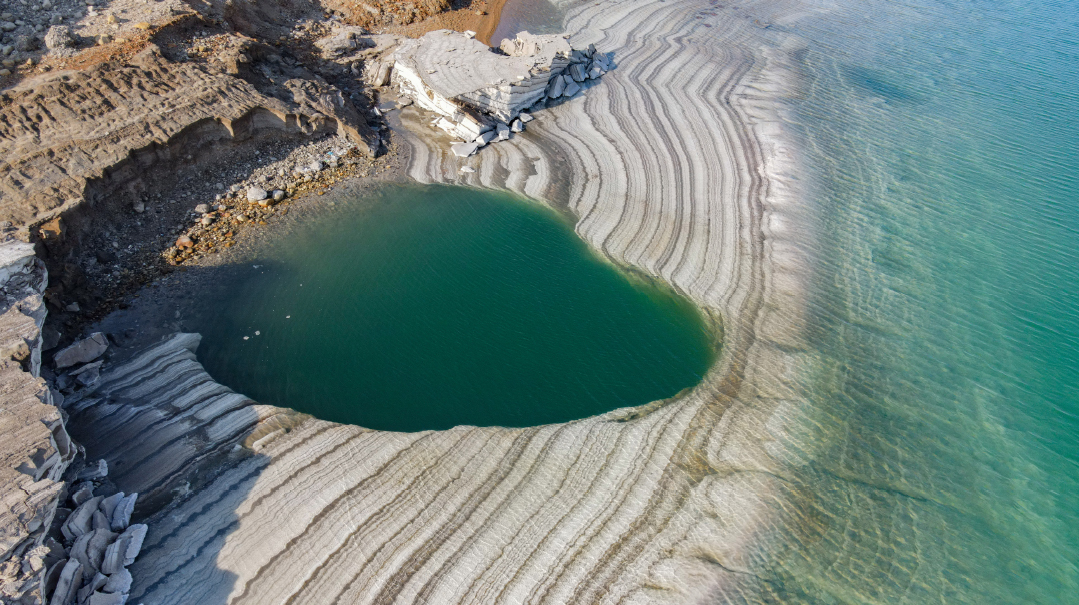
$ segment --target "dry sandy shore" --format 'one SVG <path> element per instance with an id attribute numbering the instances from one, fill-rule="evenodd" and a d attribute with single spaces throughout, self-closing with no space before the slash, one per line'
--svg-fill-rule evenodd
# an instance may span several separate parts
<path id="1" fill-rule="evenodd" d="M 575 213 L 579 235 L 615 261 L 667 281 L 723 323 L 724 351 L 703 384 L 673 400 L 560 425 L 518 429 L 462 427 L 440 432 L 388 433 L 330 423 L 252 402 L 211 380 L 194 358 L 197 336 L 178 335 L 103 374 L 100 383 L 66 403 L 72 431 L 91 459 L 108 459 L 111 479 L 127 493 L 138 492 L 151 529 L 132 572 L 131 602 L 160 603 L 487 603 L 700 602 L 796 599 L 774 576 L 797 556 L 798 545 L 820 540 L 824 529 L 809 496 L 792 477 L 811 457 L 812 436 L 801 413 L 800 377 L 813 363 L 802 342 L 804 289 L 810 272 L 795 158 L 776 101 L 796 86 L 781 25 L 797 16 L 798 5 L 764 0 L 725 10 L 703 0 L 564 3 L 573 46 L 592 44 L 614 56 L 615 68 L 580 96 L 538 113 L 526 132 L 464 160 L 446 153 L 448 140 L 409 107 L 399 119 L 411 151 L 409 173 L 415 180 L 509 189 Z"/>

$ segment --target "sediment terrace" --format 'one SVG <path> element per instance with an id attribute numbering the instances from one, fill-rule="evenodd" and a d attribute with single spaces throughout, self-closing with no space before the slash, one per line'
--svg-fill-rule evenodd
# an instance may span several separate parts
<path id="1" fill-rule="evenodd" d="M 412 108 L 404 111 L 416 180 L 509 189 L 574 212 L 579 234 L 613 260 L 667 281 L 721 321 L 725 351 L 702 385 L 676 399 L 565 424 L 521 429 L 459 427 L 448 431 L 400 434 L 339 425 L 253 405 L 209 379 L 191 354 L 193 336 L 177 336 L 131 362 L 113 367 L 76 406 L 72 426 L 98 427 L 75 437 L 87 444 L 88 456 L 108 459 L 119 486 L 160 507 L 139 559 L 133 566 L 132 600 L 151 603 L 518 602 L 557 603 L 751 601 L 798 597 L 773 579 L 799 545 L 820 539 L 825 530 L 809 495 L 789 476 L 811 456 L 801 426 L 799 376 L 810 364 L 802 340 L 804 290 L 810 268 L 804 257 L 795 158 L 785 140 L 776 100 L 792 82 L 783 35 L 765 30 L 798 8 L 781 2 L 752 2 L 735 11 L 719 11 L 711 2 L 566 3 L 571 42 L 613 52 L 614 68 L 588 93 L 538 113 L 528 132 L 472 158 L 457 158 Z"/>

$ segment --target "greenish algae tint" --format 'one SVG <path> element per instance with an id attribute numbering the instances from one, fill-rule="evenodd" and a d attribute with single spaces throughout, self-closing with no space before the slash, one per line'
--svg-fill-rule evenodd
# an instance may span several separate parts
<path id="1" fill-rule="evenodd" d="M 266 253 L 263 261 L 236 289 L 243 294 L 222 301 L 200 329 L 205 338 L 198 354 L 214 378 L 263 403 L 287 406 L 329 420 L 385 430 L 414 431 L 465 425 L 529 426 L 572 420 L 669 397 L 698 383 L 715 358 L 715 338 L 691 303 L 667 290 L 628 276 L 594 254 L 573 231 L 571 222 L 550 209 L 506 195 L 446 186 L 389 186 L 369 198 L 352 201 L 305 226 Z"/>

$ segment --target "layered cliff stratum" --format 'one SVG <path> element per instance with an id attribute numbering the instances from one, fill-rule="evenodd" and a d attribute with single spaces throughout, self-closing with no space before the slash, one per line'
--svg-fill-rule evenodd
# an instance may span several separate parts
<path id="1" fill-rule="evenodd" d="M 574 213 L 579 235 L 613 261 L 667 282 L 706 311 L 722 327 L 723 352 L 701 385 L 670 400 L 563 424 L 528 428 L 468 427 L 404 435 L 332 423 L 256 403 L 215 382 L 194 358 L 199 336 L 178 334 L 104 371 L 99 382 L 66 404 L 72 431 L 91 459 L 104 458 L 119 489 L 140 494 L 137 509 L 151 528 L 132 571 L 132 603 L 632 603 L 795 602 L 883 583 L 897 596 L 913 589 L 940 597 L 947 582 L 928 571 L 933 565 L 871 567 L 882 541 L 857 531 L 821 504 L 821 497 L 873 500 L 890 516 L 895 495 L 839 479 L 808 482 L 818 433 L 801 387 L 815 363 L 802 334 L 812 235 L 806 219 L 796 154 L 785 127 L 781 99 L 798 88 L 791 57 L 798 49 L 783 31 L 805 6 L 774 0 L 758 0 L 727 10 L 707 0 L 563 2 L 571 48 L 596 45 L 611 71 L 582 85 L 584 92 L 537 112 L 527 131 L 465 159 L 449 152 L 447 135 L 430 127 L 430 115 L 412 106 L 402 112 L 412 177 L 421 182 L 448 182 L 513 191 Z M 846 576 L 851 556 L 868 561 L 862 574 Z"/>

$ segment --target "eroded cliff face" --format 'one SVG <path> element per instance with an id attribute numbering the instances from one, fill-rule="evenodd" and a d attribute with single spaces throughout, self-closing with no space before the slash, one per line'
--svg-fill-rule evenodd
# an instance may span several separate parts
<path id="1" fill-rule="evenodd" d="M 33 246 L 12 238 L 10 229 L 0 246 L 0 398 L 0 512 L 0 598 L 16 602 L 37 602 L 41 595 L 40 587 L 48 566 L 56 556 L 45 543 L 46 535 L 52 524 L 64 483 L 60 479 L 75 455 L 75 448 L 67 434 L 61 413 L 54 404 L 53 394 L 40 376 L 41 329 L 45 316 L 44 293 L 47 276 L 43 263 L 33 255 Z"/>
<path id="2" fill-rule="evenodd" d="M 151 44 L 129 64 L 103 64 L 85 71 L 56 73 L 26 82 L 0 96 L 0 150 L 6 161 L 0 168 L 0 219 L 19 225 L 38 225 L 82 205 L 96 206 L 121 189 L 144 190 L 154 187 L 146 178 L 158 165 L 186 161 L 187 155 L 198 154 L 200 161 L 215 161 L 233 151 L 232 145 L 265 134 L 300 136 L 331 131 L 341 132 L 375 153 L 378 143 L 377 136 L 335 89 L 313 78 L 305 79 L 279 69 L 283 83 L 263 92 L 242 76 L 251 64 L 272 65 L 280 61 L 268 47 L 251 43 L 237 47 L 231 68 L 226 60 L 224 68 L 237 74 L 214 72 L 195 63 L 169 61 Z"/>

